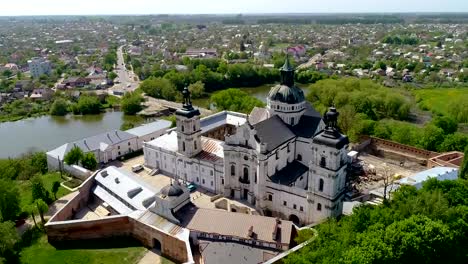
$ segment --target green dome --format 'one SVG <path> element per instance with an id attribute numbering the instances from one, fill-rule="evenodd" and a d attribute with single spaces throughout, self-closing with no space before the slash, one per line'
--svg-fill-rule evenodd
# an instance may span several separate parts
<path id="1" fill-rule="evenodd" d="M 292 87 L 280 84 L 273 87 L 270 91 L 268 97 L 271 101 L 278 101 L 283 103 L 292 104 L 297 104 L 302 102 L 306 100 L 305 99 L 303 91 L 299 88 L 293 85 Z"/>

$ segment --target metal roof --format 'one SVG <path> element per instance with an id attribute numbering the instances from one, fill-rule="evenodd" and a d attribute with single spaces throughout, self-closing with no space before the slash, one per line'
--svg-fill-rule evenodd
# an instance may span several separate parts
<path id="1" fill-rule="evenodd" d="M 109 204 L 113 208 L 118 211 L 118 208 L 122 208 L 122 204 L 133 211 L 136 210 L 145 210 L 148 208 L 144 206 L 144 201 L 153 197 L 160 190 L 157 190 L 153 187 L 147 184 L 130 173 L 126 171 L 113 166 L 111 166 L 110 166 L 96 174 L 95 179 L 99 188 L 95 188 L 95 194 Z M 115 199 L 120 202 L 116 203 Z"/>
<path id="2" fill-rule="evenodd" d="M 98 150 L 100 150 L 102 145 L 100 144 L 104 143 L 111 146 L 136 137 L 138 137 L 127 132 L 118 130 L 115 130 L 103 133 L 76 141 L 69 143 L 67 143 L 55 149 L 48 152 L 49 156 L 58 157 L 61 159 L 75 146 L 79 147 L 82 151 L 87 152 Z"/>
<path id="3" fill-rule="evenodd" d="M 158 131 L 165 130 L 171 127 L 172 122 L 165 120 L 157 120 L 157 121 L 142 125 L 125 131 L 126 132 L 135 135 L 139 137 L 147 135 Z"/>
<path id="4" fill-rule="evenodd" d="M 436 167 L 420 172 L 408 177 L 399 180 L 399 183 L 402 184 L 412 185 L 419 189 L 422 187 L 422 182 L 434 177 L 440 180 L 454 180 L 458 178 L 458 169 L 451 167 Z"/>

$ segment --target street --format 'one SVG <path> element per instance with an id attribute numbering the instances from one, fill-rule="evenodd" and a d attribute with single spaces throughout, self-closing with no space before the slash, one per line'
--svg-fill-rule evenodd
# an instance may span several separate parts
<path id="1" fill-rule="evenodd" d="M 123 50 L 125 46 L 124 44 L 117 49 L 117 64 L 114 71 L 118 76 L 119 83 L 115 83 L 114 86 L 108 89 L 109 94 L 113 94 L 114 91 L 122 91 L 124 92 L 129 91 L 133 91 L 138 88 L 139 84 L 138 77 L 131 70 L 127 70 L 124 58 L 124 54 Z"/>

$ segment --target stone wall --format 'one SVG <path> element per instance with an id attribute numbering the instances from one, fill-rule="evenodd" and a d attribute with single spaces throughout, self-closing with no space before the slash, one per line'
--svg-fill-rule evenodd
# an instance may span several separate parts
<path id="1" fill-rule="evenodd" d="M 71 241 L 93 239 L 103 239 L 129 237 L 133 237 L 140 241 L 145 247 L 152 248 L 156 246 L 155 240 L 159 241 L 161 248 L 161 253 L 169 258 L 181 263 L 184 263 L 190 260 L 189 254 L 191 254 L 187 248 L 188 244 L 186 242 L 175 237 L 164 233 L 133 218 L 119 215 L 107 217 L 95 220 L 77 220 L 53 222 L 47 223 L 46 230 L 49 242 L 54 243 L 66 241 Z"/>
<path id="2" fill-rule="evenodd" d="M 363 140 L 371 139 L 371 144 L 368 145 L 367 150 L 372 150 L 373 154 L 390 158 L 398 160 L 407 160 L 416 162 L 426 166 L 429 158 L 439 155 L 439 153 L 426 150 L 388 140 L 372 137 L 364 137 Z"/>

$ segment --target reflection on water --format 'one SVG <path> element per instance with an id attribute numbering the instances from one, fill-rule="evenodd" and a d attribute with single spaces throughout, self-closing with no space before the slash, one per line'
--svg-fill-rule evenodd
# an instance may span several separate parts
<path id="1" fill-rule="evenodd" d="M 94 135 L 111 130 L 119 129 L 122 123 L 127 120 L 132 120 L 145 121 L 140 117 L 131 117 L 125 116 L 120 112 L 108 112 L 97 115 L 75 116 L 71 115 L 63 117 L 49 116 L 45 116 L 12 122 L 0 123 L 0 158 L 14 157 L 31 150 L 50 150 L 63 144 L 69 142 Z"/>

